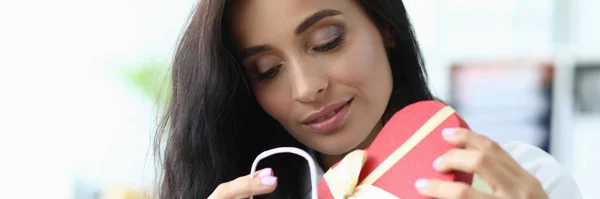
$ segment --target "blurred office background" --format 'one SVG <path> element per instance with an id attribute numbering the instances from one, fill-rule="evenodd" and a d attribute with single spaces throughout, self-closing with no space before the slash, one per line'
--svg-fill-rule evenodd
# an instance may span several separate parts
<path id="1" fill-rule="evenodd" d="M 112 0 L 92 1 L 59 0 L 55 1 L 0 1 L 0 191 L 0 198 L 55 198 L 59 199 L 126 198 L 144 198 L 143 193 L 151 189 L 155 171 L 151 148 L 152 134 L 156 121 L 158 92 L 171 58 L 176 41 L 195 0 Z M 585 198 L 600 198 L 595 182 L 600 176 L 599 144 L 600 138 L 600 35 L 599 18 L 600 0 L 405 0 L 425 56 L 432 88 L 437 95 L 454 106 L 469 122 L 472 128 L 500 142 L 519 140 L 536 145 L 548 151 L 574 175 Z"/>

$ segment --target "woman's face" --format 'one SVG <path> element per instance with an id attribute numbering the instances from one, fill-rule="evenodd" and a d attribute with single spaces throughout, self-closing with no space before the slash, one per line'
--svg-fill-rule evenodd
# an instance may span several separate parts
<path id="1" fill-rule="evenodd" d="M 268 114 L 277 120 L 299 141 L 318 152 L 330 155 L 339 155 L 356 148 L 368 138 L 377 133 L 380 120 L 386 108 L 392 89 L 392 75 L 386 52 L 387 41 L 357 1 L 343 0 L 287 0 L 283 1 L 263 0 L 241 0 L 234 5 L 232 23 L 234 38 L 242 60 L 243 65 L 250 75 L 253 89 L 259 103 Z"/>

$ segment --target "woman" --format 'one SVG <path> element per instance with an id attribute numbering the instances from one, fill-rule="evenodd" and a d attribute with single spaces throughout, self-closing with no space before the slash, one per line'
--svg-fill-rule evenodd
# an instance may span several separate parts
<path id="1" fill-rule="evenodd" d="M 174 60 L 173 69 L 172 98 L 157 138 L 157 151 L 161 146 L 162 132 L 168 132 L 164 155 L 164 170 L 160 185 L 160 198 L 210 198 L 219 199 L 244 198 L 250 195 L 275 198 L 306 198 L 310 190 L 306 184 L 306 168 L 304 160 L 298 157 L 283 155 L 267 159 L 256 176 L 248 176 L 252 161 L 261 152 L 278 146 L 294 146 L 311 152 L 324 171 L 351 150 L 367 147 L 391 115 L 405 106 L 418 101 L 436 99 L 428 89 L 425 72 L 416 40 L 401 0 L 292 0 L 278 1 L 256 0 L 233 1 L 225 0 L 201 0 L 182 38 Z M 579 193 L 571 177 L 547 153 L 523 144 L 499 145 L 482 136 L 464 129 L 449 129 L 444 131 L 448 142 L 461 147 L 446 154 L 433 164 L 438 171 L 459 170 L 478 174 L 495 189 L 493 195 L 481 193 L 463 184 L 427 179 L 415 181 L 415 188 L 424 195 L 439 198 L 577 198 Z"/>

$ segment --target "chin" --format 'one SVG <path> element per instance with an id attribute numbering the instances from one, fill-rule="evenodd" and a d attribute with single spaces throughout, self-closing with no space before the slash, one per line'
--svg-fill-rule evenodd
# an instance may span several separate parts
<path id="1" fill-rule="evenodd" d="M 346 148 L 337 147 L 335 148 L 329 147 L 322 150 L 318 150 L 319 152 L 320 153 L 326 155 L 344 155 L 352 150 L 352 148 L 350 148 L 346 147 Z"/>
<path id="2" fill-rule="evenodd" d="M 322 154 L 329 155 L 344 155 L 350 152 L 356 148 L 360 143 L 360 141 L 358 141 L 352 142 L 352 144 L 344 142 L 340 142 L 339 139 L 331 139 L 333 140 L 329 142 L 325 142 L 318 144 L 320 146 L 316 148 L 313 148 L 320 153 Z"/>
<path id="3" fill-rule="evenodd" d="M 310 148 L 315 150 L 322 154 L 329 155 L 344 155 L 356 149 L 361 145 L 368 136 L 369 135 L 358 134 L 360 133 L 349 131 L 342 131 L 338 132 L 334 135 L 326 137 L 317 137 L 312 139 L 313 143 Z"/>

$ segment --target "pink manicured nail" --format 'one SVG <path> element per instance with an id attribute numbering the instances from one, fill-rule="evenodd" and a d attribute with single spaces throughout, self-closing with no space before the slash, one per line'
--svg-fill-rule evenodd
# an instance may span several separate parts
<path id="1" fill-rule="evenodd" d="M 416 189 L 421 189 L 427 186 L 428 182 L 427 179 L 420 179 L 416 181 L 414 186 L 415 186 Z"/>
<path id="2" fill-rule="evenodd" d="M 272 170 L 271 168 L 268 168 L 264 169 L 260 171 L 259 170 L 258 177 L 260 177 L 271 176 L 272 174 Z"/>
<path id="3" fill-rule="evenodd" d="M 436 168 L 438 167 L 442 159 L 442 157 L 439 157 L 435 159 L 433 163 L 433 167 Z"/>
<path id="4" fill-rule="evenodd" d="M 456 129 L 451 128 L 447 128 L 442 130 L 442 135 L 445 136 L 450 136 L 455 134 L 456 133 Z"/>
<path id="5" fill-rule="evenodd" d="M 261 183 L 264 185 L 271 186 L 275 185 L 275 184 L 277 181 L 277 177 L 271 176 L 264 176 L 266 177 L 261 177 Z"/>

